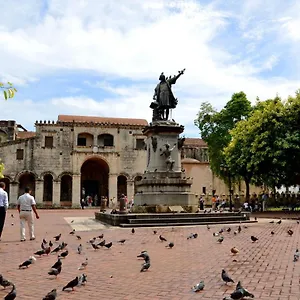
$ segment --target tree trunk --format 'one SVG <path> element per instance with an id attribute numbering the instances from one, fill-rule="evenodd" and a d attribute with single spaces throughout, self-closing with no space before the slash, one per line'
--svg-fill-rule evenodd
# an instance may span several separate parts
<path id="1" fill-rule="evenodd" d="M 248 178 L 244 178 L 245 183 L 246 187 L 246 196 L 245 194 L 246 198 L 246 202 L 248 202 L 249 204 L 250 198 L 250 180 Z"/>

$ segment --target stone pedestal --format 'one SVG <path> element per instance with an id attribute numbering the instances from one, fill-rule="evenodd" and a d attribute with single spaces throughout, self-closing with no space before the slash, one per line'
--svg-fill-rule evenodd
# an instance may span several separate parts
<path id="1" fill-rule="evenodd" d="M 155 121 L 145 128 L 143 133 L 147 136 L 146 144 L 147 146 L 147 168 L 143 176 L 142 180 L 136 183 L 137 191 L 135 198 L 135 205 L 146 205 L 151 206 L 155 205 L 180 206 L 190 206 L 197 205 L 197 200 L 195 196 L 191 191 L 192 180 L 186 178 L 185 174 L 181 169 L 181 155 L 180 155 L 182 143 L 179 139 L 179 134 L 183 133 L 184 127 L 175 122 L 167 121 Z M 170 156 L 168 155 L 168 148 Z"/>
<path id="2" fill-rule="evenodd" d="M 42 180 L 36 180 L 35 187 L 35 199 L 36 203 L 40 204 L 43 203 L 44 184 L 44 181 Z"/>
<path id="3" fill-rule="evenodd" d="M 73 174 L 72 179 L 72 207 L 78 207 L 80 206 L 81 196 L 81 175 L 79 174 Z"/>

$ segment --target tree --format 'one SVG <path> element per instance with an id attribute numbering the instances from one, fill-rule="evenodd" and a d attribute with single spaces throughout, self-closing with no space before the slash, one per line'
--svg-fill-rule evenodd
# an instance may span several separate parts
<path id="1" fill-rule="evenodd" d="M 17 92 L 16 88 L 14 88 L 12 83 L 8 82 L 7 82 L 6 86 L 4 83 L 0 82 L 0 87 L 3 91 L 4 99 L 6 100 L 10 98 L 13 98 L 15 94 L 15 92 Z"/>
<path id="2" fill-rule="evenodd" d="M 224 177 L 224 173 L 221 172 L 220 165 L 225 162 L 224 150 L 231 141 L 231 135 L 230 130 L 235 127 L 236 123 L 248 117 L 252 110 L 250 101 L 247 98 L 245 92 L 233 93 L 231 99 L 220 112 L 217 112 L 210 103 L 205 102 L 201 104 L 199 112 L 195 121 L 195 125 L 199 128 L 202 139 L 207 143 L 210 160 L 210 165 L 213 172 L 216 175 L 227 181 L 227 177 Z M 232 176 L 236 175 L 230 170 L 229 170 Z"/>

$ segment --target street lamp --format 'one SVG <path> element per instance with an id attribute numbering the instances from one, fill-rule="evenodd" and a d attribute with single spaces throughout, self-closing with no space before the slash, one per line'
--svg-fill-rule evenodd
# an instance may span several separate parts
<path id="1" fill-rule="evenodd" d="M 232 193 L 233 193 L 231 181 L 231 175 L 230 170 L 228 165 L 222 164 L 220 166 L 221 171 L 223 172 L 226 177 L 226 174 L 228 178 L 229 192 L 229 211 L 232 212 Z"/>

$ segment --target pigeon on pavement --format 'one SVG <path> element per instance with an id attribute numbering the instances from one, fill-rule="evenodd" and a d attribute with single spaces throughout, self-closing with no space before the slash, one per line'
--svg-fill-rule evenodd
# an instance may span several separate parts
<path id="1" fill-rule="evenodd" d="M 227 283 L 232 282 L 234 283 L 233 279 L 229 277 L 229 276 L 225 270 L 223 268 L 221 275 L 223 281 L 227 284 Z"/>
<path id="2" fill-rule="evenodd" d="M 12 285 L 12 283 L 5 279 L 2 275 L 1 273 L 0 275 L 0 285 L 4 287 L 2 288 L 5 288 Z"/>
<path id="3" fill-rule="evenodd" d="M 160 242 L 161 241 L 166 241 L 168 240 L 161 235 L 159 235 Z"/>
<path id="4" fill-rule="evenodd" d="M 82 244 L 80 244 L 77 249 L 77 253 L 80 254 L 82 253 Z"/>
<path id="5" fill-rule="evenodd" d="M 234 255 L 239 253 L 239 251 L 236 247 L 232 247 L 234 248 L 231 248 L 231 253 L 235 254 Z"/>
<path id="6" fill-rule="evenodd" d="M 62 262 L 60 257 L 58 257 L 58 259 L 55 263 L 51 268 L 52 269 L 57 269 L 62 266 Z"/>
<path id="7" fill-rule="evenodd" d="M 300 256 L 300 253 L 298 249 L 297 248 L 294 254 L 294 262 L 298 261 Z"/>
<path id="8" fill-rule="evenodd" d="M 29 265 L 33 264 L 36 260 L 37 259 L 33 256 L 32 256 L 27 260 L 25 261 L 21 264 L 19 266 L 20 269 L 25 267 L 28 268 L 29 266 Z"/>
<path id="9" fill-rule="evenodd" d="M 66 291 L 64 290 L 71 288 L 74 292 L 74 287 L 76 287 L 78 285 L 79 281 L 79 277 L 74 278 L 76 279 L 71 280 L 68 284 L 63 287 L 62 291 Z"/>
<path id="10" fill-rule="evenodd" d="M 146 262 L 142 264 L 142 268 L 141 268 L 140 272 L 143 272 L 149 269 L 150 267 L 150 261 L 144 261 Z"/>
<path id="11" fill-rule="evenodd" d="M 253 236 L 251 236 L 251 240 L 254 242 L 255 242 L 259 239 L 257 237 Z"/>
<path id="12" fill-rule="evenodd" d="M 64 253 L 63 251 L 59 256 L 61 258 L 66 258 L 67 257 L 69 253 L 67 249 Z"/>
<path id="13" fill-rule="evenodd" d="M 192 287 L 192 289 L 194 292 L 198 292 L 203 290 L 205 286 L 204 281 L 200 281 L 199 283 Z"/>
<path id="14" fill-rule="evenodd" d="M 16 298 L 17 294 L 16 288 L 14 284 L 12 284 L 12 289 L 4 298 L 4 300 L 14 300 Z"/>
<path id="15" fill-rule="evenodd" d="M 57 269 L 53 268 L 48 272 L 48 275 L 52 275 L 56 277 L 56 279 L 59 273 L 60 275 L 62 267 L 60 265 Z"/>
<path id="16" fill-rule="evenodd" d="M 61 232 L 60 234 L 54 237 L 55 241 L 59 241 L 59 240 L 61 237 Z"/>
<path id="17" fill-rule="evenodd" d="M 88 258 L 86 258 L 86 259 L 81 265 L 78 269 L 81 270 L 83 270 L 87 267 L 88 263 Z"/>
<path id="18" fill-rule="evenodd" d="M 57 296 L 57 291 L 58 290 L 54 289 L 48 293 L 43 299 L 44 300 L 55 300 Z"/>
<path id="19" fill-rule="evenodd" d="M 172 242 L 171 242 L 165 247 L 169 247 L 167 248 L 172 249 L 174 247 L 174 243 Z"/>

